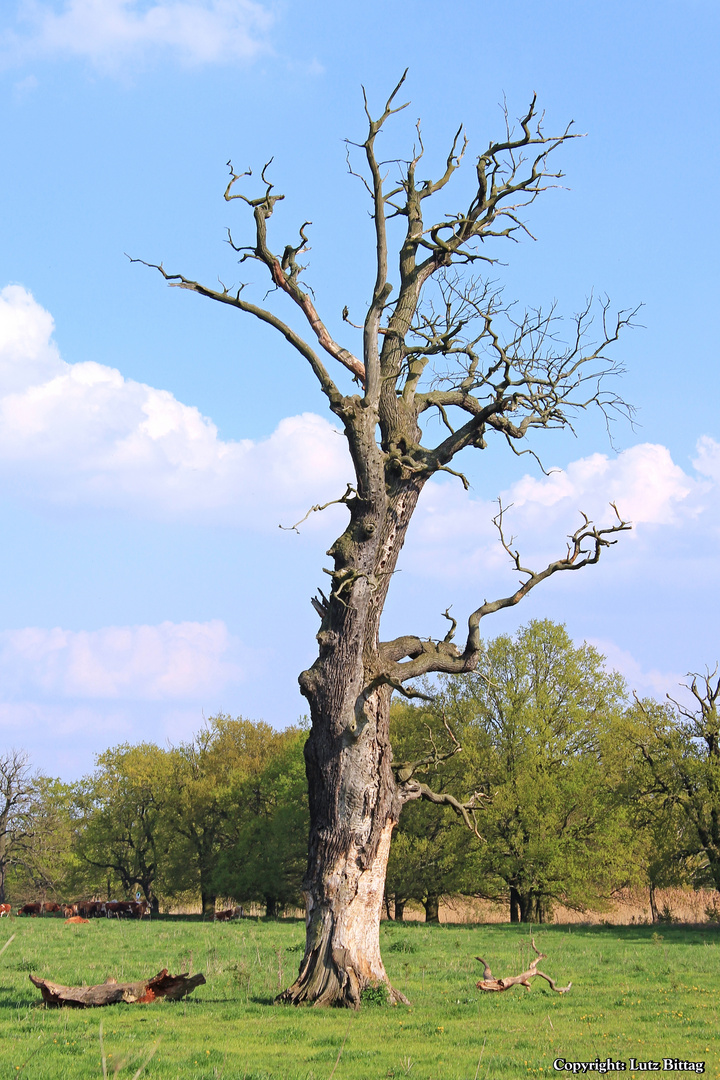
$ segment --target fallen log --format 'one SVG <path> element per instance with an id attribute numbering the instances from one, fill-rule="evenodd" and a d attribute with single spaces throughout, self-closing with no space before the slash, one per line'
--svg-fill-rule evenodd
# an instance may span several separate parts
<path id="1" fill-rule="evenodd" d="M 30 980 L 41 992 L 44 1003 L 49 1006 L 66 1006 L 79 1008 L 103 1006 L 122 1002 L 129 1003 L 148 1003 L 163 997 L 169 1000 L 179 1000 L 207 981 L 201 973 L 191 977 L 187 973 L 171 976 L 165 968 L 152 978 L 130 983 L 120 984 L 111 978 L 102 984 L 88 987 L 68 987 L 29 975 Z"/>
<path id="2" fill-rule="evenodd" d="M 480 957 L 475 957 L 484 966 L 484 978 L 476 984 L 478 989 L 488 992 L 501 992 L 509 989 L 516 985 L 523 985 L 526 989 L 531 990 L 530 979 L 538 975 L 548 982 L 552 990 L 558 993 L 565 993 L 572 987 L 571 981 L 566 987 L 558 987 L 553 979 L 541 971 L 537 969 L 537 965 L 541 959 L 548 957 L 537 950 L 534 939 L 531 939 L 532 947 L 537 955 L 535 960 L 531 962 L 530 967 L 519 975 L 498 979 L 493 977 L 490 967 L 485 960 Z"/>

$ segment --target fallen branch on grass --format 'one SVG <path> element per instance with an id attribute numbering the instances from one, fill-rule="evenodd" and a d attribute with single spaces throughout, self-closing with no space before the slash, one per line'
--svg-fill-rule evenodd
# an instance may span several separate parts
<path id="1" fill-rule="evenodd" d="M 537 965 L 541 959 L 546 958 L 546 954 L 539 952 L 535 945 L 534 939 L 531 939 L 532 947 L 537 955 L 535 960 L 531 962 L 530 967 L 519 975 L 498 979 L 494 978 L 490 968 L 485 960 L 480 957 L 475 958 L 484 965 L 484 978 L 476 984 L 478 989 L 489 992 L 505 991 L 516 985 L 521 985 L 530 990 L 531 985 L 529 980 L 538 975 L 548 982 L 552 990 L 558 993 L 565 993 L 571 988 L 572 982 L 565 987 L 558 987 L 552 978 L 537 969 Z"/>
<path id="2" fill-rule="evenodd" d="M 132 983 L 120 984 L 113 979 L 109 979 L 103 984 L 87 987 L 68 987 L 29 975 L 31 982 L 40 989 L 44 1003 L 50 1006 L 65 1006 L 82 1008 L 108 1005 L 121 1002 L 130 1003 L 147 1003 L 162 997 L 172 1000 L 179 1000 L 207 981 L 202 974 L 189 977 L 188 973 L 173 976 L 169 975 L 166 968 L 152 978 Z"/>

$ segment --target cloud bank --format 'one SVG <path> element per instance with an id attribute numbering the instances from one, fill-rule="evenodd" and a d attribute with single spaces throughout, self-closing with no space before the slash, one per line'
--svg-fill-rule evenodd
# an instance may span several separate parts
<path id="1" fill-rule="evenodd" d="M 270 10 L 254 0 L 96 0 L 65 0 L 61 7 L 46 0 L 21 0 L 18 10 L 19 30 L 4 34 L 3 51 L 7 58 L 21 60 L 54 55 L 86 58 L 99 67 L 114 69 L 124 62 L 141 60 L 164 53 L 190 65 L 247 61 L 268 50 L 268 35 L 275 19 Z"/>
<path id="2" fill-rule="evenodd" d="M 196 408 L 179 402 L 170 392 L 124 378 L 119 371 L 95 361 L 66 364 L 52 339 L 53 317 L 21 286 L 10 286 L 0 291 L 0 485 L 22 496 L 62 506 L 86 505 L 130 511 L 138 515 L 169 520 L 202 520 L 210 524 L 233 524 L 252 531 L 277 528 L 278 524 L 293 524 L 314 502 L 324 502 L 341 495 L 351 474 L 344 440 L 329 421 L 310 413 L 283 419 L 266 440 L 222 441 L 215 425 Z"/>
<path id="3" fill-rule="evenodd" d="M 613 458 L 597 453 L 552 470 L 551 475 L 538 478 L 526 474 L 502 493 L 506 537 L 515 536 L 514 545 L 535 569 L 564 553 L 565 538 L 582 523 L 580 510 L 604 527 L 616 520 L 610 504 L 615 503 L 621 516 L 634 526 L 610 558 L 637 558 L 637 545 L 655 561 L 679 544 L 713 543 L 720 523 L 720 443 L 705 435 L 698 443 L 698 455 L 694 463 L 699 475 L 691 476 L 673 461 L 666 446 L 648 443 L 636 445 Z M 418 574 L 450 581 L 465 578 L 478 581 L 480 573 L 510 565 L 491 520 L 498 512 L 498 503 L 471 495 L 449 481 L 429 483 L 422 494 L 414 524 L 413 543 L 404 561 L 407 568 Z M 652 545 L 661 529 L 663 540 Z"/>
<path id="4" fill-rule="evenodd" d="M 7 697 L 19 699 L 28 695 L 59 699 L 134 700 L 154 701 L 201 700 L 243 681 L 251 661 L 256 668 L 258 658 L 231 634 L 221 619 L 203 623 L 189 622 L 119 627 L 110 626 L 94 631 L 71 631 L 60 628 L 47 629 L 35 627 L 0 632 L 0 679 Z"/>
<path id="5" fill-rule="evenodd" d="M 53 340 L 53 318 L 23 286 L 11 285 L 0 291 L 0 484 L 6 491 L 47 505 L 110 508 L 157 519 L 227 524 L 252 532 L 271 530 L 298 520 L 312 504 L 338 497 L 353 475 L 344 437 L 327 419 L 311 413 L 282 419 L 267 439 L 223 441 L 211 420 L 165 391 L 124 377 L 118 370 L 98 362 L 66 363 Z M 614 457 L 596 452 L 540 477 L 526 474 L 501 494 L 509 530 L 538 557 L 557 557 L 558 543 L 578 525 L 580 509 L 602 524 L 612 520 L 611 501 L 634 527 L 629 544 L 659 527 L 673 534 L 715 536 L 720 526 L 720 443 L 706 434 L 698 440 L 694 476 L 674 462 L 666 446 L 643 442 Z M 426 484 L 412 529 L 407 566 L 419 573 L 453 577 L 504 560 L 492 522 L 497 504 L 464 491 L 458 482 L 443 478 Z M 304 525 L 305 530 L 321 527 L 319 514 Z"/>

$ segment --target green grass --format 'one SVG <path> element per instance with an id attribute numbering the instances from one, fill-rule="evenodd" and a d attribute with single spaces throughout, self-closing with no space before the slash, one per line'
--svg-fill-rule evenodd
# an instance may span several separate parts
<path id="1" fill-rule="evenodd" d="M 558 1055 L 570 1060 L 679 1058 L 706 1061 L 706 1076 L 720 1077 L 720 928 L 543 926 L 535 931 L 537 944 L 549 957 L 539 965 L 562 985 L 572 979 L 572 991 L 560 997 L 537 978 L 530 993 L 518 987 L 504 994 L 481 994 L 474 986 L 482 971 L 474 956 L 485 956 L 497 976 L 519 973 L 531 958 L 529 928 L 504 925 L 440 926 L 382 924 L 383 953 L 390 978 L 411 1000 L 412 1006 L 392 1008 L 369 1002 L 359 1013 L 272 1006 L 273 996 L 292 980 L 302 954 L 304 926 L 298 921 L 213 924 L 177 919 L 138 923 L 97 920 L 85 926 L 68 926 L 54 919 L 12 919 L 0 923 L 0 948 L 13 931 L 17 936 L 0 958 L 0 1080 L 99 1080 L 102 1076 L 99 1029 L 102 1020 L 108 1076 L 123 1059 L 118 1078 L 131 1080 L 159 1038 L 158 1050 L 141 1076 L 150 1080 L 359 1080 L 408 1076 L 416 1080 L 463 1080 L 572 1075 L 552 1071 Z M 162 969 L 202 971 L 208 982 L 184 1002 L 74 1010 L 45 1010 L 28 978 L 29 972 L 66 984 L 98 983 L 110 976 L 129 982 Z M 626 1069 L 624 1077 L 648 1075 Z"/>

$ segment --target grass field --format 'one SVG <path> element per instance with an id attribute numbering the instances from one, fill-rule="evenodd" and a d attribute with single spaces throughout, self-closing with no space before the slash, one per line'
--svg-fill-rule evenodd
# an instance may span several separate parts
<path id="1" fill-rule="evenodd" d="M 305 931 L 300 921 L 245 920 L 230 925 L 175 918 L 146 922 L 97 920 L 85 926 L 65 926 L 61 919 L 13 919 L 0 922 L 0 949 L 13 932 L 16 936 L 0 958 L 0 1080 L 86 1080 L 103 1077 L 99 1031 L 103 1024 L 107 1076 L 130 1080 L 154 1048 L 156 1052 L 141 1075 L 144 1080 L 365 1080 L 408 1076 L 416 1080 L 490 1080 L 509 1077 L 561 1076 L 552 1063 L 558 1056 L 571 1061 L 624 1060 L 624 1077 L 643 1076 L 646 1071 L 629 1063 L 667 1058 L 705 1062 L 705 1075 L 720 1079 L 720 927 L 550 926 L 535 930 L 537 946 L 549 956 L 540 966 L 561 985 L 572 979 L 572 991 L 560 997 L 537 978 L 530 993 L 518 987 L 504 994 L 482 994 L 474 987 L 482 972 L 474 956 L 485 956 L 497 976 L 519 973 L 531 958 L 529 928 L 505 925 L 462 926 L 382 923 L 383 954 L 391 980 L 411 999 L 411 1006 L 392 1008 L 368 1002 L 358 1013 L 273 1006 L 272 997 L 294 977 L 302 951 Z M 208 981 L 184 1002 L 112 1007 L 92 1010 L 45 1010 L 27 976 L 31 972 L 64 984 L 100 983 L 110 976 L 129 982 L 162 969 L 202 972 Z"/>

